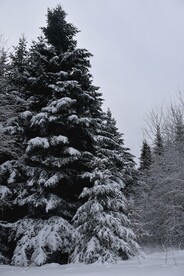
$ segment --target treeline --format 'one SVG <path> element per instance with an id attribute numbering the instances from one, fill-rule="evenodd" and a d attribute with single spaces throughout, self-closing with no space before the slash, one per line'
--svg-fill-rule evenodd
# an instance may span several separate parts
<path id="1" fill-rule="evenodd" d="M 147 127 L 145 131 L 145 137 L 148 138 L 144 140 L 141 152 L 140 163 L 141 179 L 137 194 L 137 202 L 143 230 L 144 242 L 165 246 L 184 246 L 184 103 L 182 93 L 178 94 L 178 103 L 172 104 L 168 104 L 159 108 L 152 110 L 147 119 Z"/>
<path id="2" fill-rule="evenodd" d="M 60 5 L 54 9 L 48 9 L 46 27 L 42 27 L 42 34 L 28 49 L 25 37 L 21 37 L 18 45 L 9 56 L 1 47 L 0 74 L 0 118 L 1 122 L 0 129 L 1 138 L 0 147 L 0 228 L 0 262 L 14 265 L 25 266 L 32 264 L 39 265 L 50 262 L 67 263 L 68 261 L 89 263 L 98 262 L 115 262 L 119 259 L 127 259 L 138 251 L 138 246 L 133 228 L 132 212 L 127 201 L 136 182 L 136 172 L 133 157 L 125 146 L 122 136 L 118 131 L 110 110 L 102 112 L 102 100 L 99 88 L 93 85 L 90 71 L 90 59 L 91 55 L 87 50 L 78 48 L 75 36 L 78 31 L 72 24 L 66 22 L 66 15 Z"/>

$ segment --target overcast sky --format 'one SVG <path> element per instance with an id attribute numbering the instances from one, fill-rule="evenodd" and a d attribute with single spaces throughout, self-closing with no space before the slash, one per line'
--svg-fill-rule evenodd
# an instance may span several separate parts
<path id="1" fill-rule="evenodd" d="M 104 109 L 110 107 L 115 118 L 120 131 L 124 133 L 124 137 L 126 146 L 130 147 L 132 153 L 138 157 L 141 144 L 142 144 L 142 129 L 144 126 L 144 119 L 151 107 L 166 100 L 173 99 L 179 90 L 184 91 L 184 0 L 178 0 L 64 0 L 60 1 L 50 0 L 0 0 L 0 33 L 3 33 L 8 41 L 8 45 L 16 45 L 21 34 L 24 33 L 28 41 L 35 40 L 41 31 L 38 28 L 45 25 L 45 15 L 48 7 L 54 7 L 60 2 L 68 15 L 67 20 L 72 23 L 81 31 L 77 36 L 78 46 L 85 48 L 91 52 L 94 56 L 91 61 L 92 65 L 91 71 L 94 78 L 94 84 L 101 87 L 101 91 L 105 100 Z"/>

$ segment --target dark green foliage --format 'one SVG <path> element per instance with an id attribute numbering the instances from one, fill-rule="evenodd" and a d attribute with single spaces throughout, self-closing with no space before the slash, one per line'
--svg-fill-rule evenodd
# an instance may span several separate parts
<path id="1" fill-rule="evenodd" d="M 49 44 L 53 45 L 56 49 L 58 53 L 61 52 L 73 51 L 76 46 L 76 42 L 73 38 L 76 34 L 78 31 L 71 23 L 67 23 L 65 19 L 66 15 L 65 11 L 64 11 L 60 5 L 59 5 L 54 9 L 48 9 L 47 18 L 47 27 L 43 27 L 42 29 L 45 36 Z"/>

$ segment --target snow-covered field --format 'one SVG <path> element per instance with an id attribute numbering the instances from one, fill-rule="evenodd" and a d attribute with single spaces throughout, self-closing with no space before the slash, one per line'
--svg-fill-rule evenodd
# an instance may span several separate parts
<path id="1" fill-rule="evenodd" d="M 164 252 L 157 252 L 145 255 L 145 257 L 139 257 L 139 260 L 136 258 L 116 264 L 112 265 L 105 264 L 105 265 L 98 264 L 86 265 L 78 265 L 74 264 L 66 265 L 50 264 L 44 265 L 40 267 L 31 267 L 25 268 L 15 267 L 7 265 L 0 265 L 0 276 L 19 276 L 23 274 L 27 276 L 81 276 L 85 275 L 96 276 L 109 276 L 107 275 L 116 276 L 184 276 L 184 251 L 174 250 L 175 251 L 170 250 L 167 254 Z"/>

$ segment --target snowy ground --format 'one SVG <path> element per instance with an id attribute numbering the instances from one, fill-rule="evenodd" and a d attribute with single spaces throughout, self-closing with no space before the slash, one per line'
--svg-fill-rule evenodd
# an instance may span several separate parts
<path id="1" fill-rule="evenodd" d="M 145 255 L 145 258 L 142 257 L 138 259 L 134 258 L 130 260 L 113 265 L 101 265 L 97 264 L 87 265 L 76 265 L 72 264 L 68 265 L 48 264 L 41 267 L 33 267 L 25 268 L 15 267 L 7 265 L 0 265 L 0 276 L 22 276 L 20 275 L 32 276 L 83 276 L 87 275 L 92 276 L 141 276 L 184 276 L 184 251 L 172 250 L 167 253 L 167 256 L 165 252 L 158 252 Z"/>

